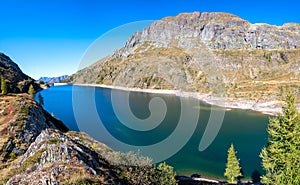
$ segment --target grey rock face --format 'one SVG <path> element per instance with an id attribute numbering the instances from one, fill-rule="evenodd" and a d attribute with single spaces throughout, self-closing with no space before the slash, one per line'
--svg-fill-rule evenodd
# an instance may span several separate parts
<path id="1" fill-rule="evenodd" d="M 175 17 L 168 17 L 155 22 L 149 27 L 142 32 L 136 32 L 128 41 L 125 48 L 130 48 L 135 46 L 139 43 L 147 41 L 157 47 L 170 47 L 170 39 L 180 39 L 193 38 L 195 39 L 200 38 L 202 42 L 211 48 L 218 49 L 240 49 L 244 48 L 261 49 L 275 49 L 286 48 L 284 49 L 298 48 L 300 44 L 299 24 L 286 24 L 282 26 L 274 26 L 266 24 L 252 24 L 236 16 L 225 13 L 205 13 L 196 12 L 192 13 L 187 13 L 181 14 Z M 179 45 L 179 47 L 183 47 L 186 45 Z"/>
<path id="2" fill-rule="evenodd" d="M 286 86 L 292 79 L 295 86 L 299 86 L 299 69 L 290 66 L 298 66 L 300 61 L 300 24 L 288 23 L 281 26 L 276 26 L 265 24 L 252 24 L 234 15 L 225 13 L 205 13 L 195 12 L 193 13 L 184 13 L 174 17 L 167 17 L 155 22 L 141 32 L 137 32 L 130 37 L 124 47 L 107 57 L 102 59 L 91 66 L 81 70 L 72 76 L 72 82 L 77 83 L 103 84 L 107 85 L 155 89 L 179 89 L 183 91 L 194 91 L 204 93 L 213 93 L 221 89 L 222 93 L 228 95 L 234 99 L 242 98 L 270 100 L 276 99 L 280 86 Z M 240 82 L 241 88 L 237 87 Z"/>
<path id="3" fill-rule="evenodd" d="M 84 179 L 84 177 L 77 176 L 80 174 L 90 178 L 99 178 L 100 172 L 108 178 L 112 176 L 108 171 L 104 172 L 100 170 L 100 167 L 108 168 L 108 163 L 102 159 L 94 152 L 87 147 L 81 144 L 71 136 L 52 129 L 47 129 L 42 131 L 36 139 L 30 146 L 18 164 L 22 170 L 21 172 L 12 177 L 6 184 L 46 184 L 72 184 L 72 179 Z"/>
<path id="4" fill-rule="evenodd" d="M 48 128 L 42 131 L 15 166 L 18 171 L 7 181 L 6 185 L 19 184 L 41 184 L 45 185 L 54 184 L 110 184 L 114 185 L 143 184 L 147 183 L 142 183 L 134 182 L 129 178 L 125 177 L 121 174 L 126 174 L 130 173 L 134 176 L 141 175 L 130 167 L 126 166 L 132 164 L 135 168 L 139 165 L 144 165 L 139 169 L 152 168 L 151 160 L 147 158 L 139 157 L 132 153 L 123 153 L 114 151 L 108 147 L 106 145 L 95 140 L 86 134 L 75 132 L 69 132 L 63 133 L 57 130 L 51 129 Z M 124 160 L 124 165 L 120 164 Z"/>

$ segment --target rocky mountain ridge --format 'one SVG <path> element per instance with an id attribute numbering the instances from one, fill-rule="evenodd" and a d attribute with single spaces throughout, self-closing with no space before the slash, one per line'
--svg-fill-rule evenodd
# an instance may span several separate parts
<path id="1" fill-rule="evenodd" d="M 36 91 L 41 89 L 39 84 L 35 83 L 34 79 L 23 73 L 17 64 L 12 61 L 11 58 L 4 54 L 0 52 L 0 79 L 6 80 L 7 84 L 8 92 L 14 93 L 27 92 L 31 83 L 34 87 Z"/>
<path id="2" fill-rule="evenodd" d="M 295 23 L 287 23 L 282 26 L 277 26 L 260 23 L 253 24 L 236 16 L 231 14 L 214 12 L 210 13 L 206 12 L 195 12 L 193 13 L 183 13 L 173 17 L 167 17 L 155 22 L 150 26 L 142 31 L 137 31 L 126 43 L 125 48 L 131 48 L 138 44 L 146 41 L 158 47 L 169 47 L 174 45 L 180 48 L 192 48 L 197 47 L 196 42 L 192 42 L 188 39 L 197 38 L 211 49 L 295 49 L 300 47 L 300 25 Z M 176 40 L 176 43 L 172 42 L 172 38 Z"/>
<path id="3" fill-rule="evenodd" d="M 50 128 L 60 130 L 65 132 L 69 130 L 62 122 L 54 118 L 36 103 L 29 95 L 25 94 L 16 94 L 8 96 L 0 96 L 0 134 L 1 132 L 0 141 L 0 172 L 1 176 L 0 179 L 6 178 L 6 168 L 11 164 L 17 159 L 25 154 L 30 145 L 44 129 Z"/>
<path id="4" fill-rule="evenodd" d="M 69 78 L 70 82 L 82 84 L 99 84 L 147 89 L 168 89 L 181 90 L 187 92 L 196 92 L 226 97 L 230 101 L 242 100 L 265 101 L 279 100 L 280 89 L 285 86 L 291 86 L 299 96 L 300 78 L 300 25 L 295 23 L 288 23 L 281 26 L 276 26 L 265 24 L 252 24 L 234 15 L 226 13 L 206 13 L 195 12 L 193 13 L 184 13 L 174 17 L 167 17 L 157 21 L 142 31 L 138 31 L 129 38 L 124 47 L 88 67 L 77 72 Z"/>

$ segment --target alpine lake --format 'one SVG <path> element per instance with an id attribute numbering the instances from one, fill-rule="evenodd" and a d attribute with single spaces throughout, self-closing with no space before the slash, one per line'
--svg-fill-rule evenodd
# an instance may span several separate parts
<path id="1" fill-rule="evenodd" d="M 64 86 L 54 86 L 40 92 L 44 99 L 44 108 L 50 113 L 65 123 L 71 130 L 78 131 L 84 131 L 79 126 L 74 111 L 74 90 L 79 97 L 76 101 L 80 111 L 80 103 L 84 104 L 82 112 L 88 121 L 90 111 L 85 106 L 95 106 L 99 117 L 107 130 L 119 140 L 130 145 L 143 146 L 154 144 L 163 140 L 171 134 L 175 129 L 181 117 L 182 101 L 193 101 L 193 107 L 189 107 L 195 111 L 199 111 L 199 118 L 191 136 L 187 143 L 176 153 L 166 160 L 168 164 L 173 166 L 177 174 L 189 176 L 193 174 L 199 174 L 204 177 L 209 177 L 217 179 L 224 179 L 224 174 L 227 158 L 227 151 L 231 144 L 234 144 L 242 168 L 243 180 L 250 180 L 253 173 L 263 173 L 259 156 L 261 150 L 266 143 L 267 137 L 267 125 L 269 117 L 260 113 L 248 110 L 233 109 L 227 110 L 217 106 L 213 106 L 196 99 L 190 98 L 181 98 L 175 95 L 138 92 L 130 92 L 128 100 L 132 114 L 137 118 L 142 120 L 148 118 L 151 114 L 149 107 L 149 103 L 151 99 L 158 97 L 164 101 L 167 108 L 165 116 L 160 125 L 153 129 L 148 131 L 139 131 L 129 128 L 122 124 L 116 115 L 112 104 L 111 95 L 112 89 L 106 88 L 77 86 L 68 85 Z M 225 112 L 221 127 L 212 143 L 203 151 L 199 151 L 199 144 L 209 121 L 212 110 Z M 118 150 L 110 140 L 109 137 L 99 141 L 104 143 L 113 149 Z M 86 100 L 90 93 L 94 93 L 92 105 L 86 105 L 89 101 Z M 179 134 L 185 135 L 186 130 L 182 129 Z M 113 90 L 119 93 L 126 93 L 121 90 Z M 183 121 L 189 125 L 189 119 Z M 96 134 L 87 132 L 92 136 Z M 128 119 L 126 124 L 131 124 Z M 194 102 L 198 105 L 194 107 Z"/>

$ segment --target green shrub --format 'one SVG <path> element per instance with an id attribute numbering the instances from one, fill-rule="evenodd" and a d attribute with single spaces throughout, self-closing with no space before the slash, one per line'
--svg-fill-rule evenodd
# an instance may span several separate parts
<path id="1" fill-rule="evenodd" d="M 24 121 L 22 117 L 18 117 L 14 123 L 15 126 L 20 126 L 21 127 L 24 123 Z"/>
<path id="2" fill-rule="evenodd" d="M 35 163 L 37 163 L 39 159 L 43 152 L 47 150 L 47 148 L 43 148 L 41 149 L 34 154 L 33 156 L 29 157 L 24 161 L 19 170 L 20 172 L 24 172 L 25 170 L 33 167 Z"/>
<path id="3" fill-rule="evenodd" d="M 13 152 L 12 152 L 9 154 L 9 158 L 13 160 L 17 158 L 16 154 Z"/>
<path id="4" fill-rule="evenodd" d="M 27 115 L 30 113 L 30 106 L 26 104 L 24 105 L 22 106 L 21 104 L 20 109 L 19 113 Z"/>
<path id="5" fill-rule="evenodd" d="M 60 139 L 56 138 L 52 138 L 48 140 L 47 143 L 48 144 L 56 144 L 62 142 Z"/>
<path id="6" fill-rule="evenodd" d="M 1 94 L 3 95 L 7 95 L 8 92 L 7 88 L 7 84 L 5 79 L 1 79 Z"/>

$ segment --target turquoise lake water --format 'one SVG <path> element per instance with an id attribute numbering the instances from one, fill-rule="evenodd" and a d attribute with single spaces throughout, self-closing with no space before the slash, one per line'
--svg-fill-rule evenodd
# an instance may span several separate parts
<path id="1" fill-rule="evenodd" d="M 154 144 L 166 138 L 174 131 L 181 116 L 181 101 L 192 102 L 192 109 L 200 112 L 197 126 L 193 134 L 185 146 L 177 153 L 170 158 L 166 160 L 168 164 L 173 165 L 178 175 L 186 175 L 199 174 L 205 176 L 223 179 L 227 155 L 227 151 L 231 143 L 234 144 L 244 175 L 246 179 L 251 179 L 251 174 L 256 170 L 263 174 L 259 154 L 267 139 L 267 130 L 268 117 L 254 111 L 233 109 L 225 112 L 224 118 L 221 128 L 212 144 L 206 150 L 199 152 L 198 148 L 212 110 L 224 110 L 218 107 L 207 104 L 195 99 L 189 98 L 185 98 L 181 99 L 174 95 L 155 94 L 139 92 L 131 92 L 129 96 L 130 108 L 134 116 L 140 119 L 145 119 L 150 116 L 149 105 L 150 100 L 156 97 L 163 99 L 167 107 L 166 115 L 161 124 L 154 129 L 149 131 L 137 131 L 129 128 L 122 124 L 116 116 L 111 101 L 111 89 L 103 88 L 81 87 L 77 86 L 75 90 L 81 96 L 82 105 L 87 104 L 86 98 L 91 91 L 95 94 L 94 100 L 98 114 L 107 130 L 119 140 L 130 145 L 141 146 Z M 41 92 L 44 99 L 44 107 L 48 112 L 52 113 L 66 124 L 70 129 L 78 131 L 79 127 L 74 116 L 72 96 L 73 86 L 55 86 Z M 104 138 L 100 141 L 117 150 L 114 145 L 108 138 Z M 91 118 L 89 108 L 84 107 L 82 111 L 88 120 Z M 180 132 L 184 135 L 186 130 L 182 129 Z M 194 106 L 196 102 L 200 106 Z M 186 124 L 189 124 L 189 120 L 186 120 Z M 93 136 L 96 133 L 88 133 Z M 123 91 L 118 92 L 123 94 Z"/>

